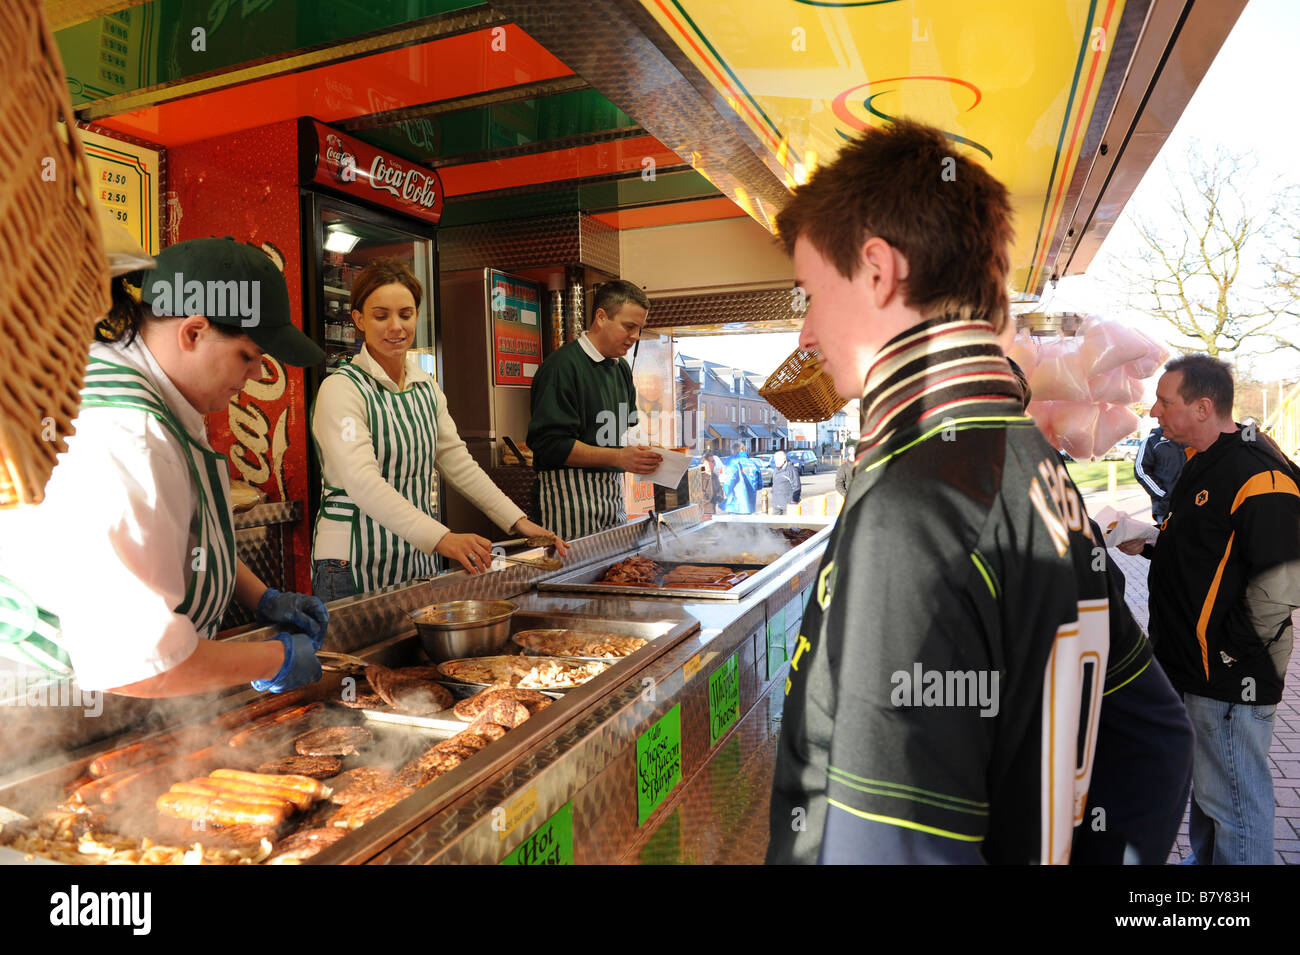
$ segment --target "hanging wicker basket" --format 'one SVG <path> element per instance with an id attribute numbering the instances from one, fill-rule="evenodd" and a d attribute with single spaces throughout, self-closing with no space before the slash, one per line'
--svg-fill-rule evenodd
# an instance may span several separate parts
<path id="1" fill-rule="evenodd" d="M 845 403 L 836 391 L 831 376 L 823 371 L 816 354 L 796 349 L 772 374 L 759 391 L 760 395 L 788 420 L 794 422 L 817 422 L 829 419 Z"/>
<path id="2" fill-rule="evenodd" d="M 0 6 L 0 84 L 6 93 L 0 103 L 0 323 L 0 360 L 5 371 L 0 381 L 0 508 L 38 502 L 80 406 L 80 395 L 94 323 L 109 307 L 107 266 L 82 147 L 71 130 L 74 120 L 60 59 L 38 0 L 8 0 Z"/>

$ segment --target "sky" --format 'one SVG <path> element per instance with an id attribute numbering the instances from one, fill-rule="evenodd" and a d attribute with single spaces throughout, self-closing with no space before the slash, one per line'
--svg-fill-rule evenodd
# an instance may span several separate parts
<path id="1" fill-rule="evenodd" d="M 1040 306 L 1049 311 L 1078 311 L 1117 317 L 1167 341 L 1162 324 L 1132 311 L 1115 273 L 1114 262 L 1134 254 L 1139 241 L 1131 219 L 1135 214 L 1153 222 L 1169 221 L 1168 205 L 1171 179 L 1176 185 L 1190 144 L 1196 141 L 1206 153 L 1219 146 L 1253 157 L 1259 165 L 1246 187 L 1258 195 L 1276 179 L 1300 183 L 1300 119 L 1286 91 L 1292 84 L 1300 32 L 1300 0 L 1250 0 L 1163 147 L 1084 276 L 1070 277 L 1045 290 Z M 797 345 L 796 333 L 682 338 L 678 347 L 682 353 L 766 374 L 774 370 Z M 1300 377 L 1300 353 L 1281 354 L 1256 361 L 1252 369 L 1263 378 Z"/>

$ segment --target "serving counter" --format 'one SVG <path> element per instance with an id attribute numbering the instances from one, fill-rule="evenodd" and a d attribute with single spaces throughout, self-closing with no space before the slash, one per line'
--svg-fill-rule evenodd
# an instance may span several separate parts
<path id="1" fill-rule="evenodd" d="M 643 636 L 647 644 L 381 814 L 308 860 L 309 864 L 760 862 L 765 848 L 770 777 L 786 667 L 829 531 L 827 523 L 805 519 L 724 517 L 701 525 L 698 509 L 691 506 L 663 518 L 683 536 L 721 526 L 734 538 L 742 527 L 800 529 L 813 535 L 770 562 L 760 582 L 737 600 L 589 594 L 537 589 L 538 583 L 656 547 L 656 530 L 647 519 L 577 541 L 564 569 L 548 574 L 523 566 L 474 577 L 458 573 L 333 603 L 327 648 L 391 666 L 423 662 L 409 612 L 447 600 L 509 598 L 518 606 L 511 632 L 537 627 L 599 630 Z M 92 756 L 148 733 L 137 732 L 74 748 L 0 778 L 0 806 L 35 815 L 82 775 Z M 337 700 L 354 678 L 334 672 L 310 689 L 303 699 Z M 213 702 L 203 719 L 245 703 L 257 695 L 245 690 Z M 231 639 L 264 640 L 270 631 L 246 629 Z"/>

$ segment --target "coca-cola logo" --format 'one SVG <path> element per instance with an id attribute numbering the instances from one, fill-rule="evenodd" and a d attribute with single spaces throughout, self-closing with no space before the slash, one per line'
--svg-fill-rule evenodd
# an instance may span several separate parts
<path id="1" fill-rule="evenodd" d="M 341 183 L 356 181 L 356 157 L 347 150 L 342 141 L 338 136 L 331 134 L 326 136 L 325 161 L 326 169 L 334 180 Z"/>
<path id="2" fill-rule="evenodd" d="M 432 175 L 417 168 L 405 169 L 400 165 L 386 161 L 383 156 L 377 154 L 371 164 L 369 181 L 372 188 L 381 189 L 388 192 L 395 197 L 427 209 L 433 208 L 438 200 L 438 180 Z"/>

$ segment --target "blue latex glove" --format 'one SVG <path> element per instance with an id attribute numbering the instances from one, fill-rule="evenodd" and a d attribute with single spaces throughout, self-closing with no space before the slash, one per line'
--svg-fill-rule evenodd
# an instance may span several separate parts
<path id="1" fill-rule="evenodd" d="M 312 640 L 313 650 L 320 650 L 325 638 L 329 618 L 329 614 L 323 602 L 312 595 L 299 593 L 285 593 L 269 587 L 259 601 L 256 612 L 257 617 L 261 622 L 281 624 L 307 635 Z"/>
<path id="2" fill-rule="evenodd" d="M 251 684 L 256 691 L 279 693 L 315 682 L 322 677 L 322 667 L 315 654 L 316 647 L 307 635 L 299 633 L 280 633 L 268 640 L 280 641 L 285 647 L 285 657 L 282 666 L 271 680 L 253 680 Z"/>

